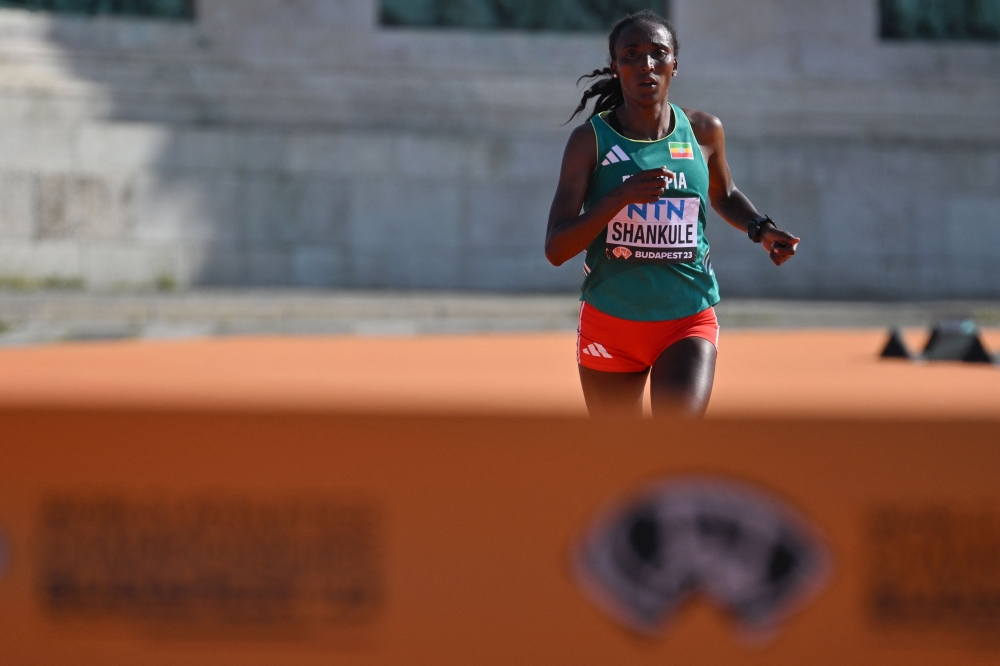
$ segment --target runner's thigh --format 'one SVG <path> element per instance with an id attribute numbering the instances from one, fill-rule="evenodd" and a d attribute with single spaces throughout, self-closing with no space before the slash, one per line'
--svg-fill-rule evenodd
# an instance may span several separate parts
<path id="1" fill-rule="evenodd" d="M 637 372 L 605 372 L 591 369 L 580 365 L 579 369 L 581 382 L 588 411 L 591 416 L 642 416 L 642 401 L 648 370 Z"/>
<path id="2" fill-rule="evenodd" d="M 716 347 L 708 340 L 698 337 L 687 337 L 675 343 L 662 352 L 653 365 L 650 379 L 653 416 L 678 415 L 701 417 L 707 408 L 713 387 L 717 354 Z"/>

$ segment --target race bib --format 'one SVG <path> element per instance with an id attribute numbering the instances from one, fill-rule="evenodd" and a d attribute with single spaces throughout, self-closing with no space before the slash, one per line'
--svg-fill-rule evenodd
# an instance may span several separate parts
<path id="1" fill-rule="evenodd" d="M 699 220 L 700 198 L 664 198 L 653 204 L 631 204 L 620 211 L 609 223 L 606 244 L 608 259 L 651 263 L 691 263 L 696 260 L 700 229 Z"/>

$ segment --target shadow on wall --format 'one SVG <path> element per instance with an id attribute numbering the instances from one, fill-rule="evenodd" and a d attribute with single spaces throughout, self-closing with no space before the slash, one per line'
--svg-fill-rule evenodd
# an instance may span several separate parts
<path id="1" fill-rule="evenodd" d="M 575 76 L 601 62 L 599 38 L 375 30 L 373 1 L 201 0 L 194 23 L 122 18 L 72 18 L 20 11 L 0 11 L 0 25 L 14 83 L 5 86 L 0 226 L 10 241 L 0 253 L 0 272 L 37 279 L 82 279 L 89 288 L 190 285 L 231 285 L 551 291 L 577 288 L 581 263 L 552 269 L 543 256 L 544 228 L 568 128 L 560 125 L 576 103 Z"/>

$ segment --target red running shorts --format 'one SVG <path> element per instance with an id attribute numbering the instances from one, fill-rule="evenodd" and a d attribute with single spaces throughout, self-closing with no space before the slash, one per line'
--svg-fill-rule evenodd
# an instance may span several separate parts
<path id="1" fill-rule="evenodd" d="M 582 301 L 578 329 L 577 360 L 584 367 L 605 372 L 640 372 L 650 367 L 665 349 L 681 340 L 690 337 L 699 337 L 707 340 L 718 348 L 719 326 L 714 309 L 710 307 L 702 312 L 682 319 L 646 322 L 621 319 L 602 312 Z"/>

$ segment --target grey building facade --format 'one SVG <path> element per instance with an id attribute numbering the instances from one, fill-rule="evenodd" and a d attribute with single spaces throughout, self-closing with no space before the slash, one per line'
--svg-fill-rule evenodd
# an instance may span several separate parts
<path id="1" fill-rule="evenodd" d="M 574 81 L 608 59 L 603 34 L 382 27 L 376 0 L 197 0 L 195 21 L 172 22 L 118 17 L 82 18 L 0 9 L 0 280 L 77 281 L 94 290 L 156 285 L 248 285 L 561 292 L 579 285 L 581 259 L 554 269 L 541 254 L 545 224 L 573 108 L 580 97 Z M 670 9 L 681 39 L 680 72 L 671 100 L 721 117 L 737 184 L 760 208 L 803 239 L 798 258 L 778 270 L 741 234 L 712 215 L 708 232 L 724 296 L 903 299 L 1000 297 L 1000 47 L 995 43 L 883 40 L 877 0 L 816 1 L 673 0 Z"/>

